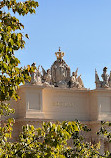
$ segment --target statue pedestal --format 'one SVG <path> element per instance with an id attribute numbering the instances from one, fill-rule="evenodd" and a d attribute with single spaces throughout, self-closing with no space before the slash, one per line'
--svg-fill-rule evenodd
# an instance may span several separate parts
<path id="1" fill-rule="evenodd" d="M 49 87 L 34 85 L 24 85 L 26 86 L 21 86 L 18 92 L 21 99 L 16 102 L 12 101 L 11 102 L 12 106 L 16 104 L 16 106 L 14 106 L 16 113 L 15 111 L 14 117 L 19 119 L 24 118 L 46 119 L 51 120 L 57 120 L 61 121 L 64 120 L 73 121 L 76 119 L 81 120 L 79 121 L 84 121 L 111 120 L 111 89 L 101 89 L 103 88 L 94 90 L 66 88 L 53 87 Z"/>
<path id="2" fill-rule="evenodd" d="M 17 118 L 32 118 L 41 119 L 62 120 L 68 120 L 72 121 L 76 119 L 81 120 L 86 120 L 84 121 L 90 120 L 89 101 L 90 97 L 89 96 L 89 90 L 85 89 L 80 89 L 64 88 L 52 87 L 48 87 L 33 85 L 24 85 L 26 86 L 21 86 L 19 90 L 19 94 L 21 99 L 17 101 L 17 105 L 15 106 L 16 114 Z"/>

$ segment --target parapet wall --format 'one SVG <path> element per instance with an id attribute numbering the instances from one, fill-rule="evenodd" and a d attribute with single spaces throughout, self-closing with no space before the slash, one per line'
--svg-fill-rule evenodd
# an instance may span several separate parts
<path id="1" fill-rule="evenodd" d="M 58 120 L 62 121 L 63 120 L 73 121 L 73 120 L 77 119 L 81 121 L 86 121 L 107 120 L 111 120 L 111 89 L 101 89 L 91 90 L 83 89 L 85 90 L 77 89 L 64 88 L 52 87 L 47 87 L 32 85 L 24 85 L 26 86 L 21 86 L 19 90 L 19 94 L 21 99 L 16 102 L 16 106 L 14 106 L 16 112 L 14 116 L 19 119 L 26 118 L 41 119 Z M 10 104 L 15 104 L 12 100 Z"/>

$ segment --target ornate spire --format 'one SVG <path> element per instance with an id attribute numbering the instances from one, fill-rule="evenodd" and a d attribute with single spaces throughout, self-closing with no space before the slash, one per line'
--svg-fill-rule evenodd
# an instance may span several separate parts
<path id="1" fill-rule="evenodd" d="M 59 51 L 57 52 L 55 52 L 55 54 L 57 58 L 58 59 L 62 59 L 64 55 L 64 52 L 61 52 L 61 50 L 59 46 Z"/>

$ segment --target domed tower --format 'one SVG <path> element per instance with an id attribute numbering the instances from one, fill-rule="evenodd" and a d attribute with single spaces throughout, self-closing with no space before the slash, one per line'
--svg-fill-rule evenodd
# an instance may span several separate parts
<path id="1" fill-rule="evenodd" d="M 51 73 L 52 79 L 51 77 L 52 83 L 53 84 L 57 86 L 61 83 L 63 82 L 67 84 L 70 80 L 70 68 L 63 59 L 64 53 L 63 51 L 62 53 L 59 46 L 59 51 L 57 52 L 55 52 L 55 54 L 57 58 L 57 60 L 52 64 L 51 69 Z"/>

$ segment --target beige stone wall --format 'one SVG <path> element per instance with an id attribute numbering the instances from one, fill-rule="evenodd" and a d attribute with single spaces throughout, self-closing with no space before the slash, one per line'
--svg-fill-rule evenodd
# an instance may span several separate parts
<path id="1" fill-rule="evenodd" d="M 15 121 L 13 135 L 13 140 L 17 140 L 18 136 L 22 129 L 22 126 L 27 124 L 31 124 L 35 126 L 35 127 L 39 127 L 43 121 L 54 121 L 58 120 L 61 121 L 65 120 L 69 121 L 73 121 L 76 119 L 80 120 L 83 124 L 87 124 L 89 128 L 92 128 L 91 132 L 87 133 L 85 136 L 86 140 L 91 142 L 94 143 L 101 141 L 102 143 L 101 152 L 103 152 L 106 148 L 111 149 L 111 148 L 107 142 L 104 138 L 98 137 L 96 133 L 99 130 L 100 126 L 100 121 L 102 120 L 106 120 L 111 121 L 111 89 L 106 89 L 88 90 L 86 89 L 82 90 L 78 89 L 46 87 L 33 85 L 24 85 L 26 86 L 21 86 L 18 92 L 20 96 L 20 100 L 16 102 L 12 100 L 10 101 L 11 105 L 15 110 L 15 115 L 14 113 L 11 117 L 15 117 Z"/>
<path id="2" fill-rule="evenodd" d="M 21 86 L 19 90 L 18 91 L 20 98 L 21 99 L 16 102 L 12 100 L 10 101 L 11 107 L 15 108 L 15 113 L 13 116 L 18 119 L 25 118 L 49 119 L 56 120 L 68 120 L 72 121 L 76 119 L 80 120 L 81 121 L 90 121 L 107 120 L 111 120 L 111 89 L 90 90 L 85 89 L 85 90 L 76 89 L 64 88 L 43 87 L 41 86 L 29 85 L 31 86 Z"/>
<path id="3" fill-rule="evenodd" d="M 43 90 L 43 106 L 44 118 L 48 119 L 61 120 L 67 120 L 72 121 L 76 119 L 83 120 L 89 120 L 89 91 L 85 90 L 73 90 L 69 89 L 51 88 L 47 88 Z"/>

